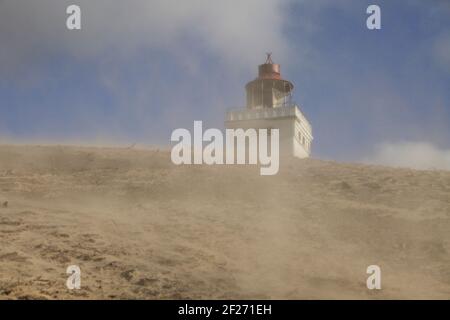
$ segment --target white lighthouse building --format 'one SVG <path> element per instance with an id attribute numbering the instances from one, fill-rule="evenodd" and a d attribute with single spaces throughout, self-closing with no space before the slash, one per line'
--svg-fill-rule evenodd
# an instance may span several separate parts
<path id="1" fill-rule="evenodd" d="M 292 91 L 294 86 L 291 82 L 281 78 L 280 69 L 280 65 L 272 63 L 271 54 L 267 54 L 267 59 L 265 63 L 259 66 L 259 74 L 257 78 L 246 85 L 247 107 L 241 109 L 229 110 L 226 116 L 225 127 L 228 129 L 247 129 L 251 128 L 258 129 L 279 129 L 280 135 L 280 154 L 302 158 L 310 157 L 311 151 L 311 144 L 313 139 L 312 132 L 312 128 L 309 122 L 301 111 L 298 105 L 292 102 Z"/>

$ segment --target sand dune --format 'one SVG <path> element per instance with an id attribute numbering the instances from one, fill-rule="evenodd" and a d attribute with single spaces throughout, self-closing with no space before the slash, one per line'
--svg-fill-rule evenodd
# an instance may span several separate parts
<path id="1" fill-rule="evenodd" d="M 173 166 L 168 153 L 136 149 L 26 146 L 0 146 L 0 299 L 145 299 L 218 298 L 357 299 L 450 299 L 450 171 L 425 171 L 309 160 L 283 160 L 277 176 L 260 176 L 258 167 L 236 166 Z M 366 267 L 373 264 L 380 265 L 382 272 L 382 290 L 366 289 Z M 66 289 L 66 267 L 73 264 L 80 266 L 82 274 L 81 290 Z"/>

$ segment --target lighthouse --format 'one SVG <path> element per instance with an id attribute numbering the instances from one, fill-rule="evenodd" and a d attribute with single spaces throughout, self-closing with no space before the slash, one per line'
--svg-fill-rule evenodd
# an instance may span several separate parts
<path id="1" fill-rule="evenodd" d="M 258 77 L 252 81 L 248 82 L 245 87 L 246 91 L 246 107 L 238 109 L 229 110 L 226 115 L 225 127 L 228 129 L 268 129 L 269 135 L 271 129 L 279 129 L 280 143 L 280 155 L 293 156 L 301 158 L 306 158 L 310 156 L 311 152 L 311 146 L 313 138 L 311 125 L 301 110 L 299 106 L 292 101 L 292 94 L 294 87 L 291 82 L 282 78 L 280 70 L 280 65 L 273 63 L 270 53 L 267 53 L 266 63 L 259 65 Z"/>

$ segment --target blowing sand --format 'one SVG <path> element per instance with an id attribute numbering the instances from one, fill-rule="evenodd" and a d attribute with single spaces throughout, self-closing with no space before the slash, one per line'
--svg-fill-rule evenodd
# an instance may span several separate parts
<path id="1" fill-rule="evenodd" d="M 259 176 L 259 168 L 250 166 L 173 166 L 168 153 L 131 149 L 23 146 L 0 146 L 0 299 L 203 299 L 254 299 L 258 298 L 303 299 L 382 299 L 450 299 L 450 172 L 414 170 L 297 159 L 283 160 L 277 176 Z M 382 274 L 382 290 L 368 290 L 366 268 L 373 264 L 380 265 Z M 66 288 L 66 268 L 73 263 L 81 268 L 81 289 L 71 291 Z"/>

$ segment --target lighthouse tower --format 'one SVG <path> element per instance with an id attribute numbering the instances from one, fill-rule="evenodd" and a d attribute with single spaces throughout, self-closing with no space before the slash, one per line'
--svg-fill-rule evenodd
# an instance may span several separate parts
<path id="1" fill-rule="evenodd" d="M 298 106 L 292 100 L 293 84 L 289 81 L 282 79 L 280 72 L 280 65 L 273 63 L 269 52 L 266 62 L 259 66 L 259 74 L 257 78 L 246 85 L 246 97 L 247 104 L 246 108 L 237 109 L 228 111 L 226 117 L 225 125 L 227 129 L 247 129 L 251 128 L 258 129 L 279 129 L 280 135 L 280 154 L 293 156 L 301 158 L 309 157 L 311 152 L 311 144 L 313 139 L 312 132 L 312 127 Z"/>

